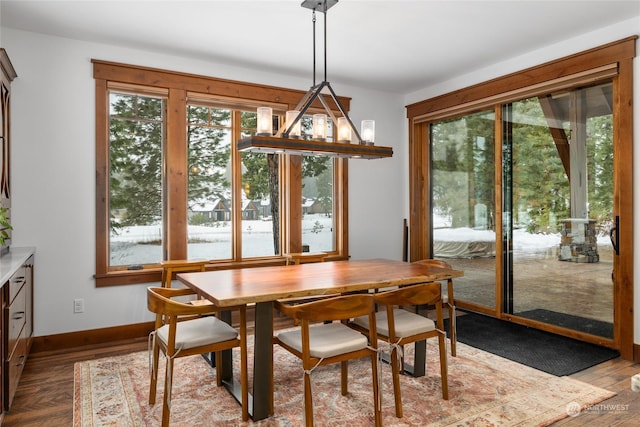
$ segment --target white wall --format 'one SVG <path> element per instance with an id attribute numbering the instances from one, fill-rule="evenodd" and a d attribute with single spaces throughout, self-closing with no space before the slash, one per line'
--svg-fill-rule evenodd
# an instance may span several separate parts
<path id="1" fill-rule="evenodd" d="M 465 74 L 453 78 L 436 86 L 427 87 L 415 92 L 406 95 L 405 100 L 406 105 L 486 81 L 553 60 L 632 36 L 640 34 L 640 17 L 636 17 L 623 22 L 552 45 L 539 50 L 524 54 L 516 58 Z M 640 240 L 640 227 L 636 225 L 634 232 L 634 263 L 636 267 L 634 271 L 634 343 L 640 343 L 640 248 L 638 244 Z M 638 168 L 634 167 L 634 222 L 640 225 L 640 176 Z M 640 100 L 640 58 L 636 57 L 634 61 L 634 99 Z M 640 108 L 635 107 L 634 112 L 634 141 L 640 141 Z M 640 164 L 640 149 L 634 148 L 634 164 Z M 406 122 L 404 131 L 407 135 L 408 126 Z"/>
<path id="2" fill-rule="evenodd" d="M 92 75 L 92 58 L 305 90 L 310 86 L 311 80 L 268 74 L 206 62 L 48 36 L 2 28 L 2 42 L 19 76 L 12 84 L 12 191 L 13 246 L 36 246 L 35 293 L 35 335 L 39 336 L 142 322 L 151 319 L 146 308 L 146 285 L 96 288 L 93 279 L 95 264 L 95 176 L 94 81 Z M 371 92 L 331 82 L 337 94 L 353 97 L 350 116 L 357 122 L 364 118 L 376 119 L 376 141 L 381 145 L 394 146 L 394 157 L 390 159 L 350 161 L 349 193 L 351 254 L 354 259 L 372 257 L 401 258 L 401 227 L 406 201 L 400 189 L 404 185 L 401 165 L 406 154 L 402 118 L 405 111 L 401 96 Z M 73 314 L 74 298 L 85 298 L 85 314 Z"/>

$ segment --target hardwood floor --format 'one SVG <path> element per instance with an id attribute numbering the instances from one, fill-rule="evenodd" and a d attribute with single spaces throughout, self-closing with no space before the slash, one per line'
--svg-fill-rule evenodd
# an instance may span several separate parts
<path id="1" fill-rule="evenodd" d="M 98 346 L 80 347 L 73 350 L 46 352 L 31 354 L 24 369 L 10 413 L 6 414 L 2 426 L 37 427 L 44 425 L 57 426 L 71 426 L 73 419 L 73 402 L 74 362 L 146 350 L 147 346 L 146 337 Z M 583 412 L 577 417 L 564 419 L 554 424 L 558 426 L 582 426 L 586 425 L 609 426 L 640 426 L 640 393 L 632 392 L 630 388 L 630 377 L 640 372 L 640 364 L 627 361 L 618 358 L 577 373 L 570 377 L 616 392 L 617 396 L 605 401 L 602 405 Z M 290 326 L 277 316 L 276 320 L 282 326 Z"/>
<path id="2" fill-rule="evenodd" d="M 587 425 L 596 426 L 640 426 L 640 392 L 633 392 L 630 387 L 630 377 L 640 372 L 640 364 L 617 358 L 577 373 L 570 376 L 576 379 L 617 393 L 617 395 L 588 410 L 582 412 L 578 417 L 570 417 L 556 422 L 553 426 L 583 426 Z"/>

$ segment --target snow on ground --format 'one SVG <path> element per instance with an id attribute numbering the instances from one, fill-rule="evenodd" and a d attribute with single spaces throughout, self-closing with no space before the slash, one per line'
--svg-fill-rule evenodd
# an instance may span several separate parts
<path id="1" fill-rule="evenodd" d="M 162 258 L 162 251 L 159 243 L 161 239 L 161 226 L 149 226 L 129 227 L 120 234 L 111 238 L 112 252 L 111 265 L 119 265 L 158 263 Z M 231 229 L 229 221 L 219 227 L 189 226 L 189 237 L 199 243 L 190 243 L 188 247 L 188 255 L 190 259 L 200 258 L 213 259 L 227 259 L 231 257 Z M 242 248 L 244 257 L 273 256 L 272 221 L 244 220 L 242 224 L 243 235 Z M 319 214 L 305 216 L 303 220 L 303 244 L 308 245 L 311 252 L 328 251 L 333 250 L 332 243 L 332 218 Z M 514 253 L 538 252 L 558 247 L 560 240 L 560 234 L 531 234 L 522 229 L 514 230 L 513 243 Z M 495 232 L 490 230 L 479 230 L 463 227 L 461 228 L 438 228 L 434 230 L 434 239 L 438 241 L 468 242 L 473 241 L 496 241 Z M 612 246 L 608 236 L 598 237 L 598 244 Z"/>
<path id="2" fill-rule="evenodd" d="M 551 248 L 555 248 L 559 246 L 561 237 L 560 233 L 550 234 L 541 234 L 529 233 L 522 229 L 515 229 L 513 235 L 513 252 L 535 252 Z M 465 227 L 459 228 L 442 228 L 434 230 L 434 240 L 439 241 L 462 242 L 468 242 L 479 241 L 490 242 L 496 240 L 495 232 L 491 230 L 476 230 Z M 597 241 L 599 246 L 611 246 L 611 242 L 608 236 L 599 236 Z"/>
<path id="3" fill-rule="evenodd" d="M 153 263 L 159 263 L 162 258 L 161 242 L 162 230 L 161 225 L 128 227 L 117 236 L 111 235 L 111 265 L 123 265 Z M 188 258 L 193 259 L 201 258 L 212 259 L 231 259 L 231 222 L 221 222 L 220 226 L 216 227 L 202 226 L 189 226 L 188 231 L 190 240 L 198 243 L 188 243 Z M 242 248 L 244 257 L 274 256 L 272 226 L 272 221 L 254 220 L 242 220 Z M 304 215 L 303 222 L 303 244 L 308 245 L 311 252 L 330 251 L 334 250 L 332 234 L 333 220 L 325 215 L 320 214 Z"/>

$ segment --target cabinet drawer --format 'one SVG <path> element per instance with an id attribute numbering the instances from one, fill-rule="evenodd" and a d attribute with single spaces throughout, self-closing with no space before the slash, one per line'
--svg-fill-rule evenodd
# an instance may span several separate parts
<path id="1" fill-rule="evenodd" d="M 16 348 L 11 358 L 6 361 L 7 366 L 5 371 L 7 375 L 8 387 L 8 392 L 5 397 L 6 401 L 4 402 L 6 410 L 10 408 L 14 396 L 20 379 L 21 374 L 26 363 L 27 353 L 26 355 L 27 341 L 25 337 L 21 336 L 17 343 Z"/>
<path id="2" fill-rule="evenodd" d="M 6 285 L 8 288 L 8 294 L 9 296 L 8 303 L 11 304 L 16 296 L 24 285 L 26 281 L 26 269 L 24 265 L 19 268 L 16 271 L 11 277 Z"/>
<path id="3" fill-rule="evenodd" d="M 18 339 L 26 322 L 26 292 L 23 291 L 18 293 L 18 294 L 14 299 L 11 305 L 8 306 L 7 343 L 7 356 L 10 358 Z"/>

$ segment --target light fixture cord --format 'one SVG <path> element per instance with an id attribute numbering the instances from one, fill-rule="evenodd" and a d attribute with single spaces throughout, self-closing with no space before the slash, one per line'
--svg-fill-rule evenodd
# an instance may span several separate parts
<path id="1" fill-rule="evenodd" d="M 327 1 L 325 1 L 324 4 L 324 80 L 326 83 L 327 79 Z"/>
<path id="2" fill-rule="evenodd" d="M 312 14 L 312 20 L 313 26 L 312 24 L 313 32 L 313 87 L 317 86 L 316 85 L 316 16 L 315 9 L 313 9 Z"/>

